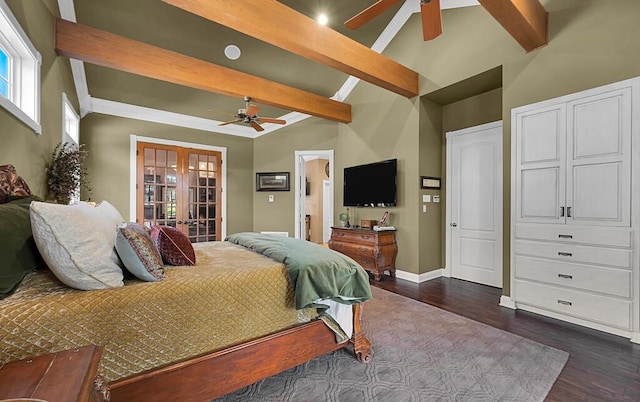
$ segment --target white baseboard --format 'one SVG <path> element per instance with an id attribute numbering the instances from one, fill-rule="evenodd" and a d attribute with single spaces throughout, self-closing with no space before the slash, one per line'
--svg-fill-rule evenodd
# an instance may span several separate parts
<path id="1" fill-rule="evenodd" d="M 499 305 L 503 307 L 509 308 L 514 310 L 516 309 L 516 305 L 514 301 L 508 296 L 502 295 L 500 299 Z"/>
<path id="2" fill-rule="evenodd" d="M 425 273 L 419 274 L 412 273 L 400 270 L 396 270 L 396 277 L 400 279 L 407 280 L 416 283 L 420 283 L 443 276 L 443 269 L 435 269 L 437 270 L 430 271 Z"/>
<path id="3" fill-rule="evenodd" d="M 640 344 L 640 332 L 632 332 L 631 334 L 630 341 L 637 344 Z"/>

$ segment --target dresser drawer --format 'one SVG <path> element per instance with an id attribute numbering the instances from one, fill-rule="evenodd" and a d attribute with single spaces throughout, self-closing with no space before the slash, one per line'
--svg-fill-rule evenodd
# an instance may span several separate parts
<path id="1" fill-rule="evenodd" d="M 632 248 L 633 233 L 632 229 L 618 228 L 588 227 L 580 227 L 569 225 L 547 225 L 525 224 L 517 224 L 515 227 L 515 237 L 518 239 L 525 239 L 572 243 L 611 247 L 621 247 Z"/>
<path id="2" fill-rule="evenodd" d="M 551 284 L 591 291 L 622 297 L 631 297 L 631 271 L 579 264 L 521 256 L 515 256 L 515 273 L 516 279 L 524 279 L 545 282 Z"/>
<path id="3" fill-rule="evenodd" d="M 370 257 L 358 255 L 352 255 L 354 256 L 350 256 L 350 257 L 364 268 L 367 269 L 373 269 L 377 268 L 376 263 L 374 257 Z"/>
<path id="4" fill-rule="evenodd" d="M 333 241 L 331 246 L 334 250 L 350 256 L 353 258 L 354 255 L 358 255 L 368 257 L 374 257 L 375 253 L 374 246 L 370 245 L 364 245 L 360 244 L 350 243 L 343 241 L 337 240 L 339 241 Z"/>
<path id="5" fill-rule="evenodd" d="M 575 262 L 608 266 L 630 269 L 632 265 L 631 256 L 631 250 L 618 249 L 590 246 L 585 246 L 569 244 L 562 244 L 521 240 L 515 240 L 515 251 L 516 255 L 524 255 L 534 257 L 555 259 L 567 262 Z"/>
<path id="6" fill-rule="evenodd" d="M 336 241 L 344 242 L 348 242 L 362 244 L 369 244 L 373 245 L 376 244 L 376 234 L 372 232 L 369 233 L 356 230 L 344 229 L 338 230 L 334 229 L 332 234 L 332 238 Z"/>
<path id="7" fill-rule="evenodd" d="M 628 330 L 630 330 L 631 302 L 572 290 L 517 280 L 515 280 L 515 297 L 517 303 L 522 303 L 552 311 Z"/>

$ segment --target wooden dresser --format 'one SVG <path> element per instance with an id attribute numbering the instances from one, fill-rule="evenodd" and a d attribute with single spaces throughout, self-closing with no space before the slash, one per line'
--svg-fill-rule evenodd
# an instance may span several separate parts
<path id="1" fill-rule="evenodd" d="M 397 253 L 397 248 L 394 230 L 386 231 L 375 231 L 370 229 L 354 228 L 344 228 L 332 227 L 332 233 L 329 242 L 329 247 L 352 258 L 368 271 L 372 273 L 376 281 L 380 280 L 385 271 L 388 271 L 391 277 L 395 277 L 395 261 Z"/>
<path id="2" fill-rule="evenodd" d="M 97 373 L 98 365 L 102 352 L 102 347 L 92 345 L 18 361 L 10 362 L 0 366 L 0 400 L 12 398 L 32 398 L 49 402 L 81 402 L 96 401 L 101 402 L 109 400 L 109 390 L 108 385 Z"/>

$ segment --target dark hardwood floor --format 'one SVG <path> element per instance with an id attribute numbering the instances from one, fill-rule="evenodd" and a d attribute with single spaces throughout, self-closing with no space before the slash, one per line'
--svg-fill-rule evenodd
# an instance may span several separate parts
<path id="1" fill-rule="evenodd" d="M 400 279 L 391 278 L 385 275 L 380 282 L 371 281 L 372 285 L 384 289 L 412 298 L 460 315 L 570 353 L 568 362 L 547 397 L 547 401 L 640 401 L 640 345 L 631 343 L 628 339 L 520 310 L 513 310 L 499 306 L 500 289 L 451 278 L 439 278 L 418 284 Z"/>

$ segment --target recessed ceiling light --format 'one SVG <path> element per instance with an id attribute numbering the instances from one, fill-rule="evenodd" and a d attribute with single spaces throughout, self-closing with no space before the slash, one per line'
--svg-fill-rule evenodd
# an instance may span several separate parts
<path id="1" fill-rule="evenodd" d="M 320 14 L 317 18 L 317 22 L 322 25 L 326 25 L 328 22 L 328 18 L 326 14 Z"/>
<path id="2" fill-rule="evenodd" d="M 238 46 L 234 45 L 229 45 L 225 47 L 224 52 L 225 56 L 231 60 L 235 60 L 239 58 L 241 54 L 241 52 Z"/>

